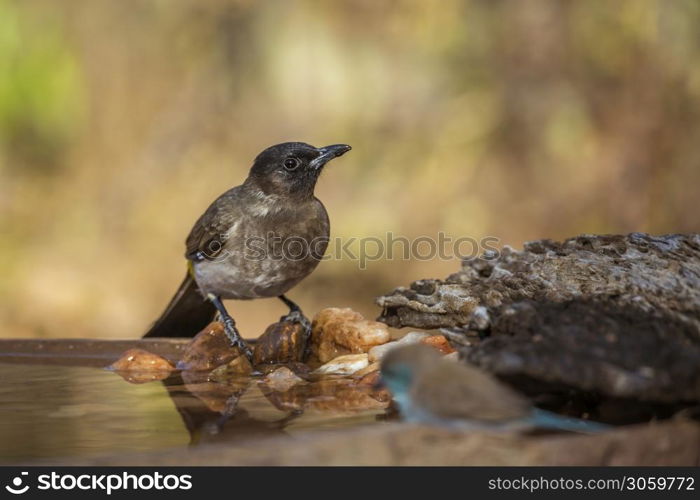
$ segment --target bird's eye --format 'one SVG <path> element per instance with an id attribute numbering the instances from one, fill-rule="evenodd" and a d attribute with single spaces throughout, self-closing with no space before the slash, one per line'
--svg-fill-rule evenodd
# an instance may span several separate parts
<path id="1" fill-rule="evenodd" d="M 284 168 L 290 171 L 294 170 L 298 167 L 300 163 L 298 159 L 294 158 L 287 158 L 284 162 Z"/>

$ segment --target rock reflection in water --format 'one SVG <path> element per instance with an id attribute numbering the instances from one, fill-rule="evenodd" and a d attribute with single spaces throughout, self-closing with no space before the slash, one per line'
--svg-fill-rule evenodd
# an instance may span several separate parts
<path id="1" fill-rule="evenodd" d="M 292 385 L 268 383 L 269 379 L 258 377 L 233 377 L 212 382 L 210 373 L 198 371 L 175 372 L 163 383 L 190 436 L 190 446 L 211 442 L 246 440 L 275 435 L 286 435 L 289 424 L 298 419 L 304 421 L 306 412 L 313 412 L 316 420 L 320 415 L 327 416 L 328 420 L 341 424 L 344 418 L 362 414 L 372 421 L 381 420 L 390 400 L 388 395 L 354 379 L 331 377 L 313 379 L 297 377 L 289 368 L 283 367 L 274 371 L 286 369 L 298 380 Z M 259 391 L 270 405 L 267 410 L 260 411 L 260 403 L 250 391 Z M 256 401 L 258 408 L 247 409 L 246 401 Z"/>
<path id="2" fill-rule="evenodd" d="M 389 403 L 389 399 L 385 393 L 375 391 L 370 387 L 358 384 L 355 380 L 343 378 L 328 378 L 311 382 L 296 384 L 285 391 L 275 390 L 263 382 L 260 383 L 261 391 L 275 407 L 283 411 L 303 411 L 309 409 L 332 412 L 348 412 L 374 409 L 381 410 L 387 407 Z"/>

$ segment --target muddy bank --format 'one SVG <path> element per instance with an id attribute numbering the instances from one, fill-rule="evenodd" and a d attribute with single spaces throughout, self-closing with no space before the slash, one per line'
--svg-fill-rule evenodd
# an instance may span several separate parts
<path id="1" fill-rule="evenodd" d="M 293 441 L 277 438 L 250 440 L 231 446 L 224 443 L 188 449 L 185 454 L 181 450 L 50 462 L 57 465 L 144 465 L 161 466 L 214 465 L 377 465 L 515 465 L 519 466 L 564 465 L 657 465 L 700 466 L 700 425 L 688 422 L 667 422 L 662 424 L 635 426 L 593 436 L 574 435 L 531 436 L 514 434 L 456 433 L 437 428 L 419 427 L 406 424 L 390 424 L 332 432 L 310 432 L 296 437 Z"/>

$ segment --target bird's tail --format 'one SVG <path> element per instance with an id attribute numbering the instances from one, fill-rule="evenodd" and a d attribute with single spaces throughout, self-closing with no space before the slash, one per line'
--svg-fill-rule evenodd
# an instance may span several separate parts
<path id="1" fill-rule="evenodd" d="M 193 337 L 215 318 L 216 309 L 210 301 L 204 299 L 198 289 L 196 283 L 189 272 L 166 308 L 150 329 L 143 337 Z"/>
<path id="2" fill-rule="evenodd" d="M 585 433 L 591 433 L 600 432 L 608 429 L 611 427 L 604 424 L 560 415 L 540 409 L 534 409 L 532 416 L 532 422 L 536 427 L 544 429 L 551 429 Z"/>

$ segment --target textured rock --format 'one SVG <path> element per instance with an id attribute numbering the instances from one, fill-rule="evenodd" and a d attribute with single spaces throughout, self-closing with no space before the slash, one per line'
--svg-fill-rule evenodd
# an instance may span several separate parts
<path id="1" fill-rule="evenodd" d="M 491 336 L 474 348 L 465 350 L 466 359 L 505 377 L 522 376 L 551 384 L 561 384 L 609 396 L 655 402 L 674 402 L 686 400 L 700 400 L 700 339 L 689 325 L 661 315 L 643 313 L 637 309 L 596 302 L 577 302 L 564 304 L 518 303 L 496 318 Z"/>
<path id="2" fill-rule="evenodd" d="M 338 357 L 316 369 L 313 373 L 320 374 L 350 375 L 367 367 L 369 363 L 367 353 L 361 354 L 351 354 Z"/>
<path id="3" fill-rule="evenodd" d="M 364 319 L 362 315 L 348 308 L 328 308 L 319 312 L 315 317 L 312 324 L 311 351 L 321 363 L 325 363 L 341 355 L 363 353 L 368 351 L 374 346 L 386 343 L 390 340 L 390 334 L 385 324 Z"/>
<path id="4" fill-rule="evenodd" d="M 133 383 L 142 383 L 163 380 L 167 378 L 175 368 L 170 361 L 160 356 L 138 348 L 128 349 L 117 361 L 108 367 L 108 369 L 115 371 L 127 381 Z"/>
<path id="5" fill-rule="evenodd" d="M 576 389 L 601 396 L 667 403 L 700 400 L 700 234 L 656 236 L 634 233 L 626 236 L 579 236 L 560 243 L 545 240 L 528 243 L 522 252 L 505 247 L 500 255 L 488 254 L 477 260 L 464 262 L 462 270 L 443 280 L 421 280 L 377 300 L 384 310 L 380 319 L 395 327 L 442 328 L 453 344 L 460 344 L 466 359 L 518 385 Z"/>
<path id="6" fill-rule="evenodd" d="M 181 359 L 177 364 L 177 368 L 183 370 L 189 370 L 208 371 L 227 363 L 240 355 L 238 349 L 231 346 L 222 324 L 218 322 L 212 322 L 194 337 L 187 347 Z"/>
<path id="7" fill-rule="evenodd" d="M 296 362 L 300 362 L 304 361 L 308 339 L 307 333 L 302 325 L 296 322 L 284 321 L 270 325 L 265 331 L 257 340 L 255 344 L 253 358 L 254 364 L 270 364 Z"/>

